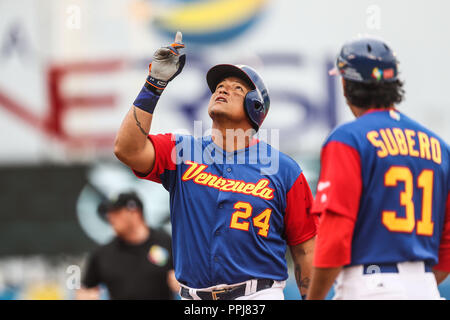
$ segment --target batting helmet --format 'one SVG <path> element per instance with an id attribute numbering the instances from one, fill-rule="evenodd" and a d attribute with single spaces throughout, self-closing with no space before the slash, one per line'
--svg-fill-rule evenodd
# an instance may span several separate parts
<path id="1" fill-rule="evenodd" d="M 329 72 L 333 75 L 340 73 L 344 79 L 365 83 L 392 82 L 398 80 L 398 63 L 396 55 L 386 43 L 378 39 L 366 37 L 362 38 L 346 43 L 342 48 L 340 54 L 337 59 L 337 67 Z"/>
<path id="2" fill-rule="evenodd" d="M 254 129 L 258 131 L 264 120 L 270 108 L 270 102 L 268 90 L 262 79 L 255 70 L 248 66 L 244 65 L 237 65 L 221 64 L 213 67 L 209 70 L 206 77 L 207 79 L 207 83 L 212 93 L 214 93 L 218 84 L 226 77 L 236 77 L 242 79 L 250 86 L 251 90 L 246 95 L 244 101 L 244 109 Z"/>

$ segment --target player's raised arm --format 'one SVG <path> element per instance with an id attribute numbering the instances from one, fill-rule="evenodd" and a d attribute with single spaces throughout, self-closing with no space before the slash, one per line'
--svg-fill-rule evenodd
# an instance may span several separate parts
<path id="1" fill-rule="evenodd" d="M 169 46 L 160 48 L 154 53 L 152 62 L 149 67 L 149 74 L 143 87 L 124 119 L 118 132 L 115 141 L 114 152 L 118 159 L 128 166 L 136 171 L 143 173 L 147 173 L 151 171 L 153 167 L 155 159 L 155 151 L 151 142 L 147 137 L 151 127 L 153 113 L 157 103 L 163 91 L 169 82 L 175 78 L 183 69 L 185 62 L 185 54 L 181 54 L 180 50 L 185 47 L 182 43 L 182 36 L 181 32 L 177 32 L 174 43 Z"/>

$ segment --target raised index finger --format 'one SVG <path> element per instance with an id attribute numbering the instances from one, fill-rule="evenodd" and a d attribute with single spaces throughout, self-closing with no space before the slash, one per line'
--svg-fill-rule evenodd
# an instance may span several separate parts
<path id="1" fill-rule="evenodd" d="M 180 44 L 182 43 L 182 33 L 180 31 L 176 31 L 178 32 L 176 33 L 174 42 Z"/>

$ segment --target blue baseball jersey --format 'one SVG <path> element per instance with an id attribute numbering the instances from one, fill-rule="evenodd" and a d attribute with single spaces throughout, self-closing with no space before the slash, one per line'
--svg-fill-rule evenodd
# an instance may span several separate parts
<path id="1" fill-rule="evenodd" d="M 330 212 L 329 217 L 338 223 L 337 216 L 346 217 L 343 225 L 351 225 L 352 230 L 346 232 L 344 227 L 334 234 L 323 234 L 319 232 L 314 265 L 321 266 L 371 264 L 393 263 L 407 261 L 424 261 L 431 265 L 437 264 L 439 259 L 439 250 L 443 236 L 445 223 L 449 220 L 448 198 L 450 187 L 450 150 L 448 145 L 434 133 L 410 118 L 394 109 L 386 110 L 371 110 L 355 120 L 339 127 L 332 132 L 326 141 L 322 150 L 321 159 L 322 167 L 313 212 L 322 213 Z M 330 242 L 339 241 L 339 257 L 331 248 Z M 447 239 L 450 230 L 445 230 Z M 343 233 L 345 239 L 338 239 Z M 448 262 L 448 249 L 445 258 Z"/>
<path id="2" fill-rule="evenodd" d="M 297 245 L 315 236 L 316 230 L 315 219 L 309 212 L 312 205 L 312 194 L 299 166 L 294 160 L 263 142 L 253 141 L 249 147 L 233 152 L 226 152 L 215 144 L 210 136 L 197 138 L 187 135 L 149 135 L 156 152 L 156 159 L 152 172 L 145 176 L 135 172 L 138 177 L 160 183 L 169 191 L 172 229 L 175 276 L 180 283 L 192 288 L 205 288 L 221 284 L 232 284 L 254 279 L 286 280 L 288 276 L 285 257 L 287 245 Z"/>

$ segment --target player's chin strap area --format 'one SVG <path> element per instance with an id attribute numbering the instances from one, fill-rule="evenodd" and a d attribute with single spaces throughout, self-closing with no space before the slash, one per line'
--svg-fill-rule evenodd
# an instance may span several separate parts
<path id="1" fill-rule="evenodd" d="M 264 279 L 254 279 L 239 284 L 231 285 L 222 285 L 210 288 L 202 289 L 193 289 L 188 287 L 181 284 L 180 295 L 183 299 L 200 300 L 233 300 L 239 297 L 253 294 L 257 292 L 262 290 L 271 288 L 275 282 L 274 280 Z"/>

